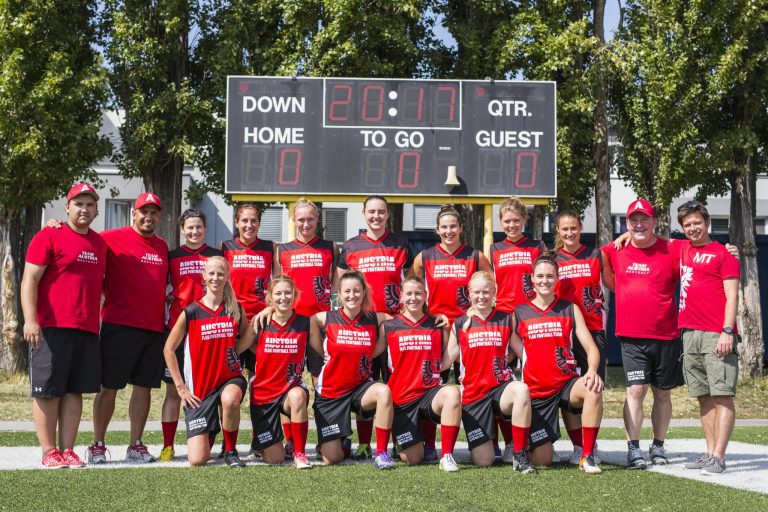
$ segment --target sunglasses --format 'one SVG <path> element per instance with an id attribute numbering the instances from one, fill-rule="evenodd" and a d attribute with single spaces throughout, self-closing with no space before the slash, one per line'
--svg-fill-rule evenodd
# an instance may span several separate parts
<path id="1" fill-rule="evenodd" d="M 683 211 L 683 210 L 699 208 L 705 206 L 699 201 L 693 200 L 685 203 L 679 206 L 677 210 L 679 212 Z"/>

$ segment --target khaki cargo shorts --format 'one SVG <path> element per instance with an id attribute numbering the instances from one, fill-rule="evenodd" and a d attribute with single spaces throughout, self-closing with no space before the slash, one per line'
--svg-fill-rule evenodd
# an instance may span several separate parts
<path id="1" fill-rule="evenodd" d="M 719 396 L 735 396 L 738 373 L 738 355 L 737 348 L 739 336 L 734 334 L 734 344 L 733 351 L 724 357 L 719 357 L 715 350 L 720 334 L 706 331 L 685 329 L 682 335 L 684 349 L 683 368 L 684 377 L 691 397 L 697 397 L 706 395 Z"/>

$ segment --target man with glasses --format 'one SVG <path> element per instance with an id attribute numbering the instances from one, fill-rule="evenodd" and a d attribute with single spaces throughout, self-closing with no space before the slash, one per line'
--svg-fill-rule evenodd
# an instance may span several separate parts
<path id="1" fill-rule="evenodd" d="M 685 356 L 683 369 L 690 396 L 699 399 L 702 426 L 706 441 L 707 451 L 684 466 L 688 469 L 697 469 L 706 475 L 716 475 L 725 471 L 725 452 L 735 421 L 734 399 L 738 372 L 736 321 L 740 271 L 739 262 L 724 246 L 709 238 L 710 217 L 706 208 L 699 201 L 691 201 L 679 206 L 677 218 L 688 240 L 675 243 L 680 248 L 680 277 L 681 281 L 678 326 L 681 330 Z"/>
<path id="2" fill-rule="evenodd" d="M 625 249 L 617 250 L 612 242 L 602 247 L 603 281 L 616 295 L 616 335 L 621 343 L 626 385 L 626 398 L 624 406 L 624 421 L 628 439 L 627 469 L 646 469 L 647 463 L 638 443 L 643 421 L 643 403 L 650 384 L 653 397 L 652 417 L 653 439 L 649 449 L 651 463 L 661 465 L 668 463 L 663 446 L 672 414 L 671 389 L 682 384 L 682 344 L 679 338 L 676 307 L 674 294 L 679 274 L 679 251 L 670 241 L 658 238 L 655 234 L 657 223 L 654 210 L 650 203 L 641 198 L 631 203 L 627 211 L 626 223 L 630 236 L 630 242 Z"/>

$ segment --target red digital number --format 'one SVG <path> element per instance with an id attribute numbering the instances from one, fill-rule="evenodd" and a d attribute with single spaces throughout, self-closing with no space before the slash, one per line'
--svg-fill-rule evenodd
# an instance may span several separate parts
<path id="1" fill-rule="evenodd" d="M 335 99 L 337 89 L 345 90 L 346 96 L 342 99 L 336 99 L 331 102 L 329 112 L 329 119 L 333 121 L 349 121 L 348 108 L 352 100 L 352 87 L 349 85 L 334 85 L 332 95 Z M 345 115 L 342 116 L 336 115 L 335 110 L 338 107 L 344 108 Z"/>
<path id="2" fill-rule="evenodd" d="M 517 188 L 528 189 L 534 188 L 536 184 L 537 165 L 538 155 L 536 152 L 526 151 L 520 151 L 516 157 L 516 162 L 515 185 Z M 521 163 L 524 158 L 530 158 L 530 180 L 526 183 L 521 182 Z"/>
<path id="3" fill-rule="evenodd" d="M 383 106 L 385 94 L 384 87 L 379 85 L 369 85 L 363 88 L 362 109 L 361 117 L 363 121 L 370 122 L 376 122 L 381 120 L 383 116 Z M 378 92 L 378 100 L 375 102 L 377 114 L 374 116 L 367 116 L 369 101 L 368 95 L 370 90 Z"/>
<path id="4" fill-rule="evenodd" d="M 278 183 L 281 185 L 296 185 L 299 183 L 301 174 L 301 167 L 302 153 L 301 149 L 295 148 L 283 148 L 280 153 L 280 161 L 278 179 Z M 296 154 L 296 162 L 293 171 L 293 178 L 289 180 L 285 176 L 285 162 L 287 154 Z"/>
<path id="5" fill-rule="evenodd" d="M 435 102 L 437 106 L 443 105 L 447 104 L 449 109 L 448 116 L 448 120 L 449 122 L 454 120 L 455 111 L 456 103 L 456 87 L 448 85 L 442 85 L 437 87 L 437 90 Z M 448 101 L 444 101 L 440 99 L 441 94 L 448 92 L 450 96 Z M 437 110 L 435 118 L 437 122 Z"/>
<path id="6" fill-rule="evenodd" d="M 413 189 L 418 187 L 419 178 L 420 156 L 419 152 L 408 151 L 400 154 L 398 168 L 398 187 L 402 189 Z M 413 158 L 413 181 L 410 183 L 404 183 L 403 176 L 405 168 L 404 167 L 405 160 L 408 156 Z"/>

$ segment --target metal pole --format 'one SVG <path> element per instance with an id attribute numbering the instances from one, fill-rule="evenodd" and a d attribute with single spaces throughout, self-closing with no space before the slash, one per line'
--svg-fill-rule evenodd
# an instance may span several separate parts
<path id="1" fill-rule="evenodd" d="M 483 251 L 486 256 L 490 257 L 490 249 L 493 242 L 493 221 L 492 217 L 493 213 L 493 204 L 484 204 L 484 228 L 483 247 Z"/>

